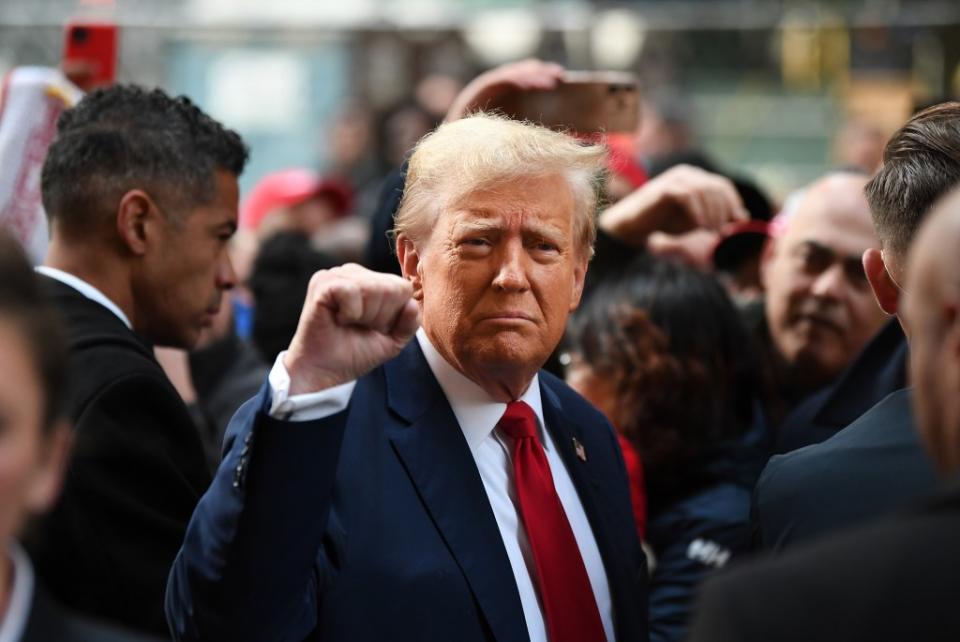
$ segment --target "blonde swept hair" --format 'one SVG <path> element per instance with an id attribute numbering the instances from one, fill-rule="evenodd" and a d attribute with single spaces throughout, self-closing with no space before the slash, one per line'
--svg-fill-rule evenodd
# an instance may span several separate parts
<path id="1" fill-rule="evenodd" d="M 438 215 L 471 194 L 505 182 L 563 174 L 570 187 L 574 202 L 573 230 L 578 249 L 587 257 L 592 256 L 596 230 L 597 187 L 603 172 L 606 150 L 602 145 L 582 143 L 569 135 L 490 113 L 477 112 L 465 118 L 443 124 L 419 141 L 409 161 L 404 191 L 395 221 L 393 236 L 402 234 L 416 242 L 428 238 Z"/>

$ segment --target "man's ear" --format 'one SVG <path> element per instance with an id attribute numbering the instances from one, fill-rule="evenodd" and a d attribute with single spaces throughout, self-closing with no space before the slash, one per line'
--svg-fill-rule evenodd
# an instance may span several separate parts
<path id="1" fill-rule="evenodd" d="M 117 230 L 122 243 L 134 254 L 139 256 L 145 254 L 147 250 L 151 224 L 160 214 L 158 209 L 149 195 L 141 189 L 135 189 L 125 193 L 121 198 L 117 208 L 117 216 L 116 220 Z"/>
<path id="2" fill-rule="evenodd" d="M 897 314 L 900 294 L 900 290 L 890 275 L 884 262 L 881 250 L 876 248 L 869 248 L 863 254 L 862 261 L 866 276 L 881 309 L 886 313 L 892 315 Z"/>
<path id="3" fill-rule="evenodd" d="M 420 255 L 411 238 L 401 233 L 396 237 L 396 250 L 403 278 L 411 282 L 413 286 L 413 298 L 420 302 L 423 299 L 422 280 L 420 269 Z"/>

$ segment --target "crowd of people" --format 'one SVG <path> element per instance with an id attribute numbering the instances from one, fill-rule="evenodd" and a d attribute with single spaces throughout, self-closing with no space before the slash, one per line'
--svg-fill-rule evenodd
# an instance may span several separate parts
<path id="1" fill-rule="evenodd" d="M 685 134 L 637 150 L 637 137 L 579 137 L 483 110 L 505 88 L 546 89 L 564 81 L 562 66 L 531 60 L 501 66 L 447 92 L 446 112 L 397 111 L 408 142 L 376 162 L 360 152 L 358 116 L 342 118 L 334 140 L 337 175 L 280 167 L 243 195 L 237 183 L 252 152 L 240 136 L 186 98 L 126 83 L 93 90 L 60 115 L 39 181 L 50 241 L 36 268 L 10 231 L 0 238 L 0 491 L 0 640 L 389 640 L 581 642 L 606 641 L 951 640 L 960 635 L 960 560 L 951 543 L 960 530 L 960 269 L 960 103 L 947 101 L 918 111 L 885 142 L 879 168 L 872 154 L 832 168 L 780 204 L 739 173 L 723 171 Z"/>

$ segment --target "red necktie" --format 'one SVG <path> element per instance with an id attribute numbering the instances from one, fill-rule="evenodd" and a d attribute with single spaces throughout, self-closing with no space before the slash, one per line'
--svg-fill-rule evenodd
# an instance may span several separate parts
<path id="1" fill-rule="evenodd" d="M 537 434 L 536 418 L 530 406 L 520 400 L 509 403 L 499 425 L 505 434 L 514 439 L 513 466 L 521 517 L 532 549 L 536 568 L 537 582 L 543 607 L 549 641 L 554 642 L 601 642 L 606 639 L 601 619 L 583 560 L 573 533 L 555 488 L 547 459 Z"/>

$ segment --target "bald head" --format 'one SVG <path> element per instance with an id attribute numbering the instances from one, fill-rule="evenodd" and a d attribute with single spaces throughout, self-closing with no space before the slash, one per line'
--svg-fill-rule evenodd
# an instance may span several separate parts
<path id="1" fill-rule="evenodd" d="M 876 238 L 869 208 L 864 192 L 869 176 L 851 172 L 836 172 L 824 176 L 808 186 L 792 210 L 780 236 L 789 238 L 808 234 L 810 226 L 819 227 L 826 225 L 839 226 L 838 233 L 842 235 L 849 233 L 861 237 Z"/>
<path id="2" fill-rule="evenodd" d="M 792 372 L 796 386 L 814 388 L 826 384 L 844 368 L 882 324 L 885 317 L 875 302 L 862 268 L 861 257 L 866 249 L 879 246 L 864 191 L 868 178 L 860 174 L 843 172 L 829 174 L 809 186 L 792 209 L 788 219 L 765 250 L 761 268 L 765 291 L 765 311 L 771 338 L 782 361 Z"/>
<path id="3" fill-rule="evenodd" d="M 911 331 L 910 376 L 915 389 L 914 399 L 919 429 L 930 454 L 944 474 L 960 472 L 960 317 L 960 260 L 956 251 L 960 244 L 960 191 L 954 191 L 935 206 L 910 249 L 909 269 L 902 312 Z"/>

